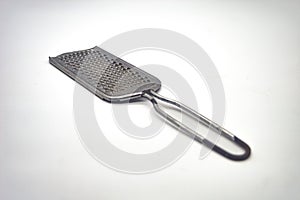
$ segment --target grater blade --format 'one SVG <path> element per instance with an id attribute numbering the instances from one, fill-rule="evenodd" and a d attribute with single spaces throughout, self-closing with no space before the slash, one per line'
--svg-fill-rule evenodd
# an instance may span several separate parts
<path id="1" fill-rule="evenodd" d="M 133 100 L 141 97 L 144 91 L 149 90 L 157 91 L 161 88 L 161 83 L 159 79 L 123 60 L 96 46 L 96 47 L 90 49 L 65 53 L 58 56 L 49 58 L 51 64 L 76 81 L 100 98 L 113 103 L 124 102 L 128 102 L 128 100 Z"/>

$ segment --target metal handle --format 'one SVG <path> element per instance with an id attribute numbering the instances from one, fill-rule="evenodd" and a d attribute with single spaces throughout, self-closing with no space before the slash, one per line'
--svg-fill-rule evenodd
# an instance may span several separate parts
<path id="1" fill-rule="evenodd" d="M 177 101 L 166 98 L 162 96 L 151 90 L 149 90 L 142 95 L 152 103 L 154 108 L 159 115 L 166 120 L 169 124 L 178 129 L 188 136 L 193 137 L 197 141 L 211 148 L 216 152 L 227 158 L 232 160 L 239 161 L 247 159 L 251 155 L 251 150 L 249 146 L 244 142 L 222 127 L 216 123 L 183 104 Z M 214 144 L 202 136 L 201 135 L 184 124 L 180 122 L 162 110 L 159 105 L 155 98 L 178 107 L 185 113 L 197 120 L 204 125 L 216 132 L 220 132 L 223 136 L 230 140 L 239 146 L 244 150 L 244 154 L 233 154 Z"/>

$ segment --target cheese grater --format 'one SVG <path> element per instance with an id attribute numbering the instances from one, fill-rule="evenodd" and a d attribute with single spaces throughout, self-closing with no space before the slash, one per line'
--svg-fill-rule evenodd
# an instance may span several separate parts
<path id="1" fill-rule="evenodd" d="M 111 103 L 126 103 L 138 100 L 145 99 L 149 100 L 158 114 L 172 126 L 176 128 L 185 134 L 193 138 L 197 141 L 211 148 L 216 152 L 229 159 L 238 161 L 247 159 L 250 155 L 251 151 L 250 147 L 244 142 L 234 135 L 216 123 L 183 104 L 177 101 L 166 98 L 157 93 L 161 87 L 161 81 L 154 76 L 142 70 L 114 55 L 96 46 L 96 47 L 90 49 L 71 52 L 62 54 L 55 57 L 49 57 L 49 61 L 52 65 L 71 78 L 101 99 Z M 182 113 L 186 114 L 214 131 L 219 133 L 226 138 L 243 149 L 243 154 L 233 154 L 213 143 L 195 131 L 173 117 L 161 109 L 158 101 L 161 101 L 174 106 L 180 109 Z"/>

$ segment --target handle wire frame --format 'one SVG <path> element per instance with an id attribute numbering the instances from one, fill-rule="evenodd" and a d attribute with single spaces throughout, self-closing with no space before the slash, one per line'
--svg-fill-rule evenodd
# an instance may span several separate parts
<path id="1" fill-rule="evenodd" d="M 181 103 L 177 101 L 166 98 L 158 94 L 151 89 L 143 94 L 143 97 L 147 99 L 152 103 L 155 110 L 158 114 L 172 126 L 188 136 L 193 138 L 200 143 L 201 143 L 210 148 L 219 154 L 227 158 L 232 160 L 239 161 L 245 160 L 251 155 L 251 150 L 249 146 L 244 142 L 224 128 L 192 109 Z M 198 133 L 168 114 L 160 108 L 159 104 L 155 98 L 162 101 L 175 106 L 179 108 L 186 114 L 195 119 L 202 124 L 216 132 L 220 134 L 240 147 L 244 150 L 243 154 L 234 154 L 229 152 L 208 140 Z"/>

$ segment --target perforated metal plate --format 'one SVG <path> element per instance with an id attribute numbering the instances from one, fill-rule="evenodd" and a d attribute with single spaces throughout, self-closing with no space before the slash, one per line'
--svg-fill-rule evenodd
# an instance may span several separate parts
<path id="1" fill-rule="evenodd" d="M 158 91 L 161 86 L 160 80 L 144 71 L 98 47 L 95 47 L 90 49 L 66 53 L 60 55 L 56 57 L 50 57 L 49 62 L 54 66 L 70 77 L 100 98 L 110 102 L 122 102 L 135 99 L 141 97 L 144 91 L 149 90 Z"/>

